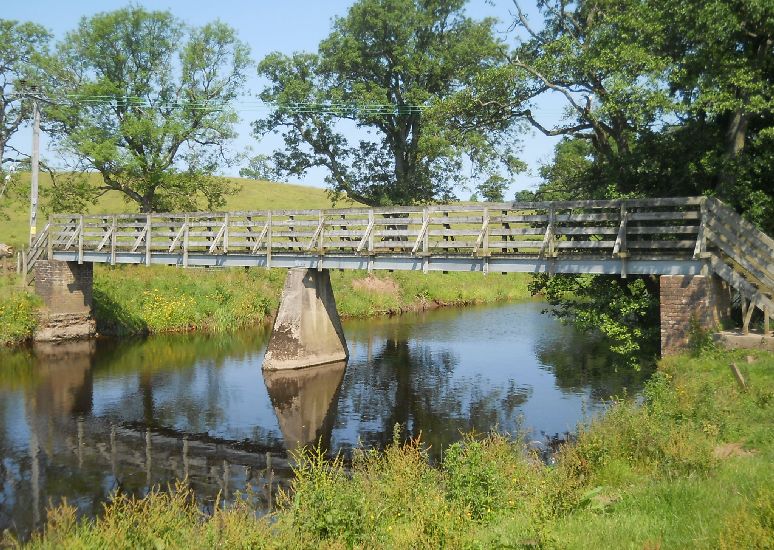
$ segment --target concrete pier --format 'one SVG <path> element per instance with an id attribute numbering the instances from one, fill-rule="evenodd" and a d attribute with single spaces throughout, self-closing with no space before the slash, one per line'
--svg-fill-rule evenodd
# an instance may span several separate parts
<path id="1" fill-rule="evenodd" d="M 34 341 L 54 341 L 87 338 L 96 335 L 96 326 L 92 313 L 93 264 L 85 263 L 39 260 L 35 263 L 35 292 L 42 299 L 44 306 L 38 326 L 34 334 Z"/>
<path id="2" fill-rule="evenodd" d="M 292 268 L 288 272 L 282 293 L 279 307 L 263 363 L 264 370 L 294 369 L 348 360 L 348 351 L 330 282 L 329 271 L 303 268 Z"/>

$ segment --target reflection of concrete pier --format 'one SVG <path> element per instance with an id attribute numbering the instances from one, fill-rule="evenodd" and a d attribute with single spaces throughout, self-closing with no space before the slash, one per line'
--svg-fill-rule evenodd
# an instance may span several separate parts
<path id="1" fill-rule="evenodd" d="M 264 371 L 264 380 L 282 432 L 285 440 L 285 445 L 288 450 L 320 442 L 324 446 L 328 446 L 335 414 L 335 404 L 347 364 L 342 362 L 296 370 Z"/>

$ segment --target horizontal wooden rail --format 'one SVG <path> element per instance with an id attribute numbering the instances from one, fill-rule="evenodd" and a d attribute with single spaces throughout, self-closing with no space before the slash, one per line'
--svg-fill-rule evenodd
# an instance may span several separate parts
<path id="1" fill-rule="evenodd" d="M 702 198 L 667 198 L 614 201 L 574 201 L 438 205 L 406 207 L 255 211 L 95 215 L 57 214 L 50 217 L 54 252 L 77 249 L 80 259 L 85 254 L 110 249 L 113 255 L 127 253 L 146 255 L 179 253 L 185 256 L 196 254 L 243 254 L 268 256 L 272 253 L 287 253 L 319 257 L 331 253 L 369 256 L 391 254 L 422 256 L 469 255 L 475 257 L 524 256 L 629 257 L 633 254 L 650 257 L 691 258 L 701 221 Z"/>
<path id="2" fill-rule="evenodd" d="M 617 273 L 626 277 L 630 266 L 638 273 L 670 272 L 678 265 L 690 265 L 686 272 L 694 272 L 697 263 L 711 269 L 730 283 L 750 304 L 774 313 L 774 241 L 721 202 L 704 196 L 683 198 L 491 203 L 306 210 L 294 209 L 245 211 L 131 214 L 55 214 L 50 217 L 44 244 L 31 248 L 27 257 L 34 262 L 46 245 L 49 257 L 116 263 L 175 263 L 182 265 L 261 265 L 272 267 L 274 259 L 283 259 L 281 265 L 336 265 L 354 269 L 373 269 L 376 261 L 384 269 L 430 269 L 430 260 L 435 269 L 474 269 L 486 272 L 490 269 L 551 270 L 552 262 L 562 262 L 564 273 Z M 646 262 L 656 262 L 660 267 L 649 269 Z M 226 261 L 230 258 L 240 258 L 237 264 Z"/>

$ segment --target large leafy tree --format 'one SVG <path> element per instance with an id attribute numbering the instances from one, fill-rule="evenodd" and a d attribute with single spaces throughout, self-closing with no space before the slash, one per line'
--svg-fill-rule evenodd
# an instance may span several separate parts
<path id="1" fill-rule="evenodd" d="M 279 106 L 271 115 L 254 123 L 257 138 L 269 132 L 281 132 L 285 147 L 271 156 L 277 174 L 300 175 L 313 167 L 325 167 L 331 190 L 369 204 L 415 203 L 450 198 L 456 187 L 466 185 L 472 179 L 487 183 L 487 196 L 497 196 L 503 185 L 502 174 L 521 168 L 509 148 L 512 141 L 499 139 L 514 127 L 511 120 L 479 121 L 473 103 L 452 108 L 445 104 L 476 81 L 484 70 L 503 65 L 506 47 L 493 35 L 493 19 L 477 21 L 464 16 L 464 0 L 360 0 L 351 7 L 346 16 L 335 19 L 331 34 L 320 43 L 318 53 L 271 54 L 259 64 L 259 73 L 269 81 L 260 98 Z"/>
<path id="2" fill-rule="evenodd" d="M 539 131 L 573 140 L 585 140 L 591 145 L 587 154 L 594 161 L 574 178 L 580 185 L 567 191 L 581 197 L 633 195 L 648 196 L 714 194 L 728 201 L 766 229 L 774 229 L 774 194 L 770 185 L 774 160 L 771 150 L 774 114 L 774 5 L 764 0 L 715 0 L 677 3 L 664 0 L 545 0 L 539 3 L 545 20 L 537 31 L 519 9 L 517 24 L 526 36 L 513 59 L 513 66 L 527 73 L 532 83 L 527 96 L 515 96 L 511 114 L 525 116 Z M 545 126 L 529 109 L 529 99 L 548 93 L 560 94 L 568 107 L 564 124 Z M 560 165 L 566 157 L 556 157 Z"/>
<path id="3" fill-rule="evenodd" d="M 31 102 L 28 95 L 34 92 L 32 87 L 41 82 L 41 73 L 48 50 L 50 35 L 46 29 L 33 23 L 0 19 L 0 198 L 5 194 L 8 168 L 26 160 L 30 156 L 14 148 L 9 142 L 21 127 L 31 119 Z"/>
<path id="4" fill-rule="evenodd" d="M 54 124 L 56 140 L 67 156 L 77 159 L 82 168 L 99 171 L 103 182 L 95 192 L 114 190 L 122 193 L 144 212 L 194 208 L 204 199 L 209 206 L 220 205 L 229 188 L 225 181 L 212 177 L 218 166 L 227 160 L 224 147 L 234 135 L 233 125 L 238 118 L 231 103 L 242 89 L 250 62 L 248 48 L 228 25 L 216 21 L 197 28 L 188 28 L 168 12 L 146 10 L 140 7 L 130 7 L 84 19 L 58 46 L 59 62 L 52 71 L 51 94 L 58 96 L 58 105 L 47 110 Z"/>
<path id="5" fill-rule="evenodd" d="M 536 195 L 540 198 L 577 198 L 713 194 L 731 203 L 765 230 L 774 232 L 774 169 L 772 81 L 774 77 L 774 4 L 760 0 L 716 0 L 677 3 L 664 0 L 546 0 L 539 2 L 544 18 L 543 25 L 532 25 L 519 9 L 517 23 L 525 37 L 513 57 L 513 67 L 526 73 L 531 81 L 524 96 L 513 95 L 509 116 L 523 116 L 537 129 L 547 134 L 563 136 L 552 163 L 541 170 L 544 180 Z M 599 328 L 613 338 L 619 351 L 634 351 L 643 345 L 658 309 L 656 280 L 648 278 L 617 279 L 563 275 L 550 279 L 542 276 L 534 281 L 533 290 L 544 292 L 559 313 L 586 328 Z M 529 100 L 546 93 L 560 94 L 568 107 L 564 123 L 548 127 L 529 108 Z"/>

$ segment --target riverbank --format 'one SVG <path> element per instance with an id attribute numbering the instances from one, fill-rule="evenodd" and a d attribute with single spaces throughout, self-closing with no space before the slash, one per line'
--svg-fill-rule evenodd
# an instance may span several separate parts
<path id="1" fill-rule="evenodd" d="M 615 400 L 608 413 L 580 430 L 576 441 L 562 448 L 553 467 L 525 455 L 524 447 L 500 436 L 470 437 L 446 449 L 441 465 L 432 466 L 421 443 L 395 444 L 383 452 L 369 451 L 358 454 L 351 472 L 313 452 L 300 457 L 292 492 L 281 499 L 279 510 L 270 518 L 257 519 L 247 502 L 218 510 L 211 516 L 202 515 L 184 485 L 171 493 L 158 492 L 138 501 L 119 497 L 107 506 L 101 520 L 76 522 L 74 507 L 62 506 L 50 513 L 46 532 L 32 540 L 31 548 L 299 548 L 492 547 L 515 548 L 764 548 L 770 543 L 774 517 L 772 410 L 774 402 L 774 353 L 755 352 L 750 363 L 742 353 L 713 352 L 698 358 L 683 356 L 664 360 L 646 388 L 641 404 L 631 399 Z M 739 365 L 748 387 L 742 390 L 728 368 L 731 362 Z"/>
<path id="2" fill-rule="evenodd" d="M 286 272 L 282 269 L 181 269 L 165 266 L 140 267 L 136 266 L 95 266 L 94 281 L 94 306 L 98 332 L 107 335 L 127 335 L 198 330 L 222 332 L 235 330 L 269 320 L 276 310 Z M 505 276 L 496 274 L 457 273 L 453 274 L 402 272 L 387 273 L 341 272 L 331 272 L 331 279 L 340 315 L 345 318 L 361 318 L 441 307 L 492 303 L 511 300 L 529 299 L 531 295 L 527 287 L 529 276 L 523 273 Z M 32 337 L 38 301 L 31 293 L 22 291 L 9 276 L 0 287 L 0 344 L 17 344 Z"/>

